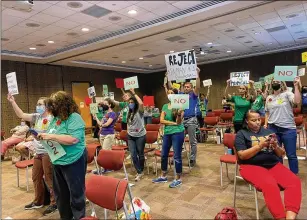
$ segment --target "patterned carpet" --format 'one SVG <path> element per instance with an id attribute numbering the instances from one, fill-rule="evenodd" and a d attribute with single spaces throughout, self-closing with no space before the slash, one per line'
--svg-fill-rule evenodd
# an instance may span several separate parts
<path id="1" fill-rule="evenodd" d="M 215 216 L 223 207 L 232 206 L 233 202 L 233 187 L 234 165 L 229 165 L 229 180 L 226 176 L 224 167 L 223 183 L 224 187 L 220 188 L 220 166 L 219 157 L 224 154 L 224 149 L 222 145 L 216 145 L 209 141 L 209 143 L 198 145 L 198 158 L 196 166 L 190 173 L 187 164 L 187 158 L 184 156 L 184 166 L 183 185 L 175 189 L 168 188 L 169 183 L 161 184 L 154 184 L 150 182 L 154 177 L 152 166 L 153 158 L 148 154 L 148 162 L 150 169 L 150 174 L 146 174 L 144 178 L 132 187 L 132 191 L 133 195 L 141 198 L 151 207 L 151 214 L 153 219 L 213 219 Z M 26 193 L 25 171 L 20 171 L 20 188 L 17 187 L 16 180 L 16 168 L 12 165 L 10 161 L 3 161 L 2 164 L 2 218 L 11 217 L 14 219 L 59 219 L 58 212 L 42 218 L 42 213 L 44 208 L 36 210 L 25 211 L 24 206 L 33 200 L 33 187 L 30 178 L 30 191 Z M 256 219 L 255 208 L 254 195 L 253 191 L 249 191 L 248 185 L 243 181 L 239 180 L 237 190 L 237 212 L 240 219 Z M 299 160 L 300 172 L 299 176 L 302 180 L 303 194 L 303 198 L 301 210 L 299 216 L 300 219 L 307 219 L 307 161 Z M 261 193 L 258 193 L 259 206 L 261 219 L 273 219 L 266 207 Z M 104 218 L 104 213 L 102 208 L 96 207 L 97 214 L 99 218 Z M 119 172 L 106 174 L 109 175 L 124 178 L 123 170 Z M 130 179 L 132 180 L 135 174 L 134 169 L 131 173 L 130 164 L 127 164 Z M 109 219 L 115 219 L 115 212 L 109 212 Z M 173 170 L 171 169 L 169 173 L 169 180 L 173 180 Z M 92 214 L 88 205 L 87 215 Z M 298 153 L 303 155 L 304 151 Z M 158 165 L 160 169 L 160 162 Z M 92 164 L 89 168 L 94 166 Z"/>

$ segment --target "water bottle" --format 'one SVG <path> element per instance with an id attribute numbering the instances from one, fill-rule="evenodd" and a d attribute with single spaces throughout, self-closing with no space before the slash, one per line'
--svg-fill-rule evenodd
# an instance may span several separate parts
<path id="1" fill-rule="evenodd" d="M 221 144 L 221 133 L 219 129 L 216 129 L 216 141 L 218 145 Z"/>
<path id="2" fill-rule="evenodd" d="M 232 150 L 233 149 L 229 148 L 228 147 L 227 154 L 232 155 Z"/>

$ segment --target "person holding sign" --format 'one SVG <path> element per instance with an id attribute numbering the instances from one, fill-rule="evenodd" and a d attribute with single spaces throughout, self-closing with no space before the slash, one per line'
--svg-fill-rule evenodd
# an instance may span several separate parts
<path id="1" fill-rule="evenodd" d="M 121 125 L 123 130 L 127 130 L 127 117 L 129 109 L 128 106 L 128 100 L 132 97 L 131 93 L 127 92 L 126 92 L 122 89 L 121 89 L 123 96 L 122 95 L 123 102 L 116 101 L 114 100 L 115 105 L 120 107 L 119 108 L 121 109 L 121 116 L 122 120 L 121 121 Z"/>
<path id="2" fill-rule="evenodd" d="M 207 93 L 206 95 L 202 93 L 200 93 L 199 98 L 199 106 L 201 114 L 198 118 L 198 122 L 200 127 L 203 127 L 204 125 L 204 118 L 206 115 L 208 102 L 208 98 L 210 93 L 210 87 L 209 85 L 207 89 Z"/>
<path id="3" fill-rule="evenodd" d="M 101 121 L 104 116 L 105 113 L 102 106 L 103 106 L 103 103 L 101 102 L 99 103 L 98 104 L 98 113 L 96 113 L 93 117 L 97 116 L 95 117 L 99 120 L 96 121 Z M 100 128 L 98 124 L 96 124 L 94 132 L 94 138 L 98 138 L 99 140 L 99 134 Z"/>
<path id="4" fill-rule="evenodd" d="M 27 210 L 35 209 L 43 207 L 44 201 L 44 196 L 45 188 L 43 176 L 45 176 L 45 181 L 50 191 L 50 198 L 51 202 L 49 207 L 45 210 L 43 214 L 46 215 L 54 212 L 57 208 L 53 191 L 53 178 L 52 173 L 53 171 L 49 156 L 46 150 L 42 144 L 38 140 L 34 138 L 32 141 L 28 141 L 20 144 L 16 146 L 17 151 L 23 153 L 26 149 L 31 150 L 35 153 L 32 175 L 33 184 L 34 186 L 35 196 L 34 201 L 24 207 Z M 36 109 L 36 113 L 29 114 L 22 111 L 17 104 L 14 98 L 15 97 L 8 93 L 7 99 L 11 104 L 17 116 L 22 119 L 26 121 L 34 123 L 34 128 L 31 133 L 35 137 L 35 135 L 37 139 L 37 134 L 44 132 L 47 130 L 51 120 L 53 119 L 47 106 L 46 97 L 41 97 L 37 102 Z"/>
<path id="5" fill-rule="evenodd" d="M 53 165 L 53 184 L 56 201 L 61 219 L 82 219 L 85 215 L 85 177 L 87 165 L 87 152 L 85 144 L 85 124 L 80 114 L 78 106 L 70 95 L 63 91 L 58 91 L 50 96 L 47 102 L 47 108 L 51 111 L 54 118 L 50 123 L 49 127 L 46 133 L 42 133 L 38 135 L 46 150 L 47 150 Z"/>
<path id="6" fill-rule="evenodd" d="M 161 114 L 160 119 L 160 123 L 164 125 L 164 133 L 162 145 L 161 158 L 161 165 L 162 175 L 158 178 L 151 181 L 154 183 L 163 183 L 167 182 L 168 155 L 172 146 L 174 151 L 174 159 L 176 174 L 175 180 L 168 186 L 171 188 L 179 187 L 182 183 L 181 179 L 182 169 L 182 148 L 184 140 L 184 129 L 183 120 L 184 110 L 172 109 L 171 105 L 171 101 L 172 97 L 171 96 L 175 94 L 173 90 L 169 90 L 168 95 L 169 103 L 163 105 Z"/>
<path id="7" fill-rule="evenodd" d="M 281 89 L 281 82 L 274 79 L 271 86 L 273 90 L 273 93 L 267 97 L 265 109 L 266 110 L 265 123 L 264 127 L 271 129 L 277 136 L 280 143 L 284 145 L 288 159 L 290 169 L 294 174 L 298 174 L 299 170 L 298 165 L 298 159 L 296 153 L 297 134 L 293 111 L 292 109 L 294 105 L 298 105 L 301 100 L 301 93 L 299 88 L 300 84 L 300 77 L 296 77 L 294 81 L 294 94 L 288 91 L 282 92 Z"/>
<path id="8" fill-rule="evenodd" d="M 144 151 L 146 139 L 146 130 L 144 124 L 144 116 L 143 103 L 139 96 L 134 92 L 134 89 L 130 89 L 133 95 L 128 101 L 129 112 L 128 113 L 127 119 L 128 145 L 134 166 L 137 172 L 135 179 L 135 181 L 140 181 L 143 176 L 144 164 L 145 160 Z"/>
<path id="9" fill-rule="evenodd" d="M 239 87 L 238 91 L 239 95 L 227 95 L 227 91 L 230 85 L 231 81 L 231 79 L 227 80 L 227 85 L 225 89 L 224 94 L 227 98 L 229 102 L 233 102 L 234 104 L 235 113 L 233 121 L 234 121 L 234 125 L 235 133 L 237 133 L 242 127 L 243 122 L 243 118 L 245 114 L 251 107 L 251 102 L 253 97 L 249 94 L 248 87 L 243 85 L 239 86 Z M 253 81 L 250 80 L 251 88 L 253 88 Z"/>
<path id="10" fill-rule="evenodd" d="M 256 90 L 257 95 L 254 102 L 252 104 L 251 108 L 259 113 L 261 117 L 264 117 L 265 115 L 264 103 L 267 95 L 268 89 L 268 84 L 269 83 L 265 82 L 265 90 L 266 91 L 262 92 L 262 89 L 260 89 L 260 88 Z"/>

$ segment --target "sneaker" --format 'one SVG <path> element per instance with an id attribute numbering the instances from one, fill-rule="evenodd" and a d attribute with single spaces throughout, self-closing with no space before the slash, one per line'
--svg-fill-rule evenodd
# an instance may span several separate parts
<path id="1" fill-rule="evenodd" d="M 181 185 L 182 185 L 182 181 L 180 179 L 178 180 L 174 180 L 169 186 L 169 188 L 175 188 Z"/>
<path id="2" fill-rule="evenodd" d="M 135 182 L 136 182 L 140 181 L 144 174 L 142 172 L 141 174 L 137 174 L 137 176 L 135 178 Z"/>
<path id="3" fill-rule="evenodd" d="M 25 210 L 29 210 L 42 208 L 44 206 L 42 205 L 38 205 L 33 202 L 25 206 Z"/>
<path id="4" fill-rule="evenodd" d="M 152 180 L 153 183 L 166 183 L 167 181 L 167 177 L 159 177 L 157 178 Z"/>
<path id="5" fill-rule="evenodd" d="M 100 173 L 104 174 L 112 172 L 112 170 L 105 169 Z"/>
<path id="6" fill-rule="evenodd" d="M 47 208 L 43 213 L 44 216 L 52 213 L 56 211 L 57 209 L 57 205 L 53 204 L 55 205 L 51 205 L 47 207 Z"/>

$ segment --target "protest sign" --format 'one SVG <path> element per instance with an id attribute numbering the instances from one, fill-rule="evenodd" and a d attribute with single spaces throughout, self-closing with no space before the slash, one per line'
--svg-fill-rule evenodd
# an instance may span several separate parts
<path id="1" fill-rule="evenodd" d="M 116 88 L 121 88 L 119 89 L 124 88 L 124 79 L 120 78 L 116 78 L 115 80 L 116 86 Z"/>
<path id="2" fill-rule="evenodd" d="M 192 87 L 196 87 L 196 80 L 190 80 L 190 83 L 194 86 Z"/>
<path id="3" fill-rule="evenodd" d="M 16 72 L 12 72 L 7 74 L 6 75 L 8 90 L 8 93 L 12 95 L 16 95 L 19 94 L 17 81 L 16 76 Z"/>
<path id="4" fill-rule="evenodd" d="M 95 97 L 96 102 L 97 104 L 103 102 L 104 98 L 102 97 Z"/>
<path id="5" fill-rule="evenodd" d="M 206 80 L 204 80 L 203 83 L 204 87 L 211 86 L 212 84 L 212 80 L 210 79 Z"/>
<path id="6" fill-rule="evenodd" d="M 181 79 L 183 80 L 176 80 L 176 83 L 183 83 L 187 80 Z"/>
<path id="7" fill-rule="evenodd" d="M 176 83 L 174 83 L 173 82 L 172 87 L 178 90 L 180 90 L 181 85 Z"/>
<path id="8" fill-rule="evenodd" d="M 303 52 L 302 55 L 302 61 L 303 63 L 307 62 L 307 52 Z M 307 63 L 306 64 L 307 66 Z"/>
<path id="9" fill-rule="evenodd" d="M 103 90 L 102 95 L 105 96 L 105 94 L 108 94 L 108 85 L 103 85 Z"/>
<path id="10" fill-rule="evenodd" d="M 302 68 L 298 70 L 298 76 L 304 76 L 305 74 L 305 68 Z"/>
<path id="11" fill-rule="evenodd" d="M 197 70 L 197 66 L 196 61 L 195 52 L 196 51 L 193 50 L 189 51 L 184 51 L 165 55 L 165 59 L 168 75 L 168 81 L 172 81 L 189 79 L 198 77 Z"/>
<path id="12" fill-rule="evenodd" d="M 135 76 L 133 77 L 125 78 L 124 81 L 124 86 L 125 90 L 128 90 L 134 88 L 132 89 L 139 88 L 138 81 L 138 80 L 137 76 Z"/>
<path id="13" fill-rule="evenodd" d="M 187 94 L 172 94 L 171 99 L 171 108 L 178 109 L 189 109 L 189 95 Z"/>
<path id="14" fill-rule="evenodd" d="M 154 101 L 154 96 L 143 96 L 143 102 L 144 106 L 155 106 Z"/>
<path id="15" fill-rule="evenodd" d="M 88 96 L 91 97 L 91 98 L 96 96 L 95 87 L 93 86 L 91 87 L 89 87 L 88 90 Z"/>
<path id="16" fill-rule="evenodd" d="M 93 113 L 93 115 L 98 113 L 98 104 L 96 103 L 91 103 L 90 106 L 90 111 L 92 115 Z"/>
<path id="17" fill-rule="evenodd" d="M 275 66 L 274 77 L 275 80 L 284 81 L 294 81 L 295 77 L 296 77 L 298 72 L 297 68 L 299 68 L 296 66 Z"/>
<path id="18" fill-rule="evenodd" d="M 64 149 L 58 142 L 50 140 L 40 140 L 40 142 L 44 147 L 46 149 L 52 163 L 53 162 L 57 160 L 65 155 L 66 155 L 66 153 Z"/>
<path id="19" fill-rule="evenodd" d="M 114 98 L 114 92 L 110 92 L 109 91 L 108 96 L 111 100 L 114 100 L 115 96 Z"/>
<path id="20" fill-rule="evenodd" d="M 255 82 L 254 84 L 254 88 L 257 89 L 261 89 L 261 91 L 263 86 L 262 82 Z"/>
<path id="21" fill-rule="evenodd" d="M 250 72 L 248 71 L 244 71 L 246 72 L 234 72 L 230 73 L 230 86 L 239 86 L 243 85 L 245 86 L 249 85 L 249 78 Z"/>

